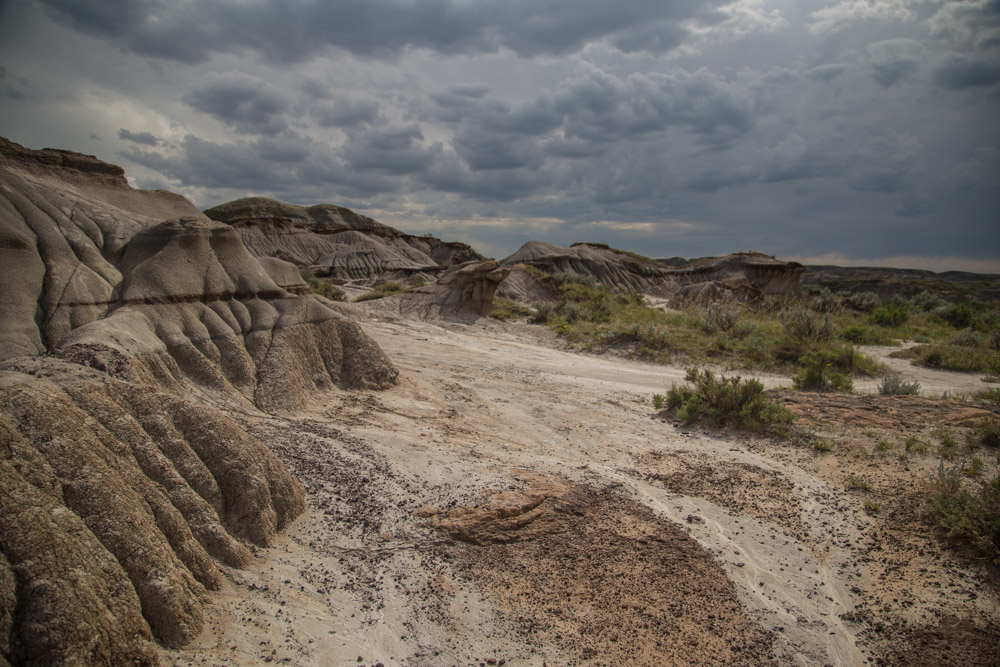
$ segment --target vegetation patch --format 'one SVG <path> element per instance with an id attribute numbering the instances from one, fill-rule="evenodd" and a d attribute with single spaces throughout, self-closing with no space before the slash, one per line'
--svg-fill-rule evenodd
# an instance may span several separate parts
<path id="1" fill-rule="evenodd" d="M 372 291 L 359 295 L 352 302 L 361 302 L 384 298 L 391 295 L 407 291 L 408 288 L 398 282 L 393 281 L 389 281 L 376 286 Z"/>
<path id="2" fill-rule="evenodd" d="M 516 302 L 500 298 L 494 298 L 490 317 L 504 321 L 523 320 L 533 318 L 536 311 L 532 308 L 523 305 Z"/>
<path id="3" fill-rule="evenodd" d="M 929 491 L 927 517 L 946 531 L 948 536 L 968 541 L 981 555 L 1000 565 L 1000 472 L 987 480 L 980 481 L 967 478 L 962 465 L 946 466 L 942 463 Z"/>
<path id="4" fill-rule="evenodd" d="M 712 371 L 693 368 L 687 371 L 685 386 L 673 385 L 666 395 L 666 410 L 675 410 L 678 418 L 686 423 L 706 420 L 718 424 L 734 425 L 752 431 L 763 431 L 781 434 L 786 432 L 794 417 L 789 409 L 773 400 L 764 390 L 763 384 L 754 379 L 744 380 L 738 376 L 728 378 L 722 375 L 716 376 Z"/>
<path id="5" fill-rule="evenodd" d="M 314 293 L 333 301 L 346 301 L 346 294 L 338 287 L 330 283 L 319 280 L 317 276 L 311 271 L 307 269 L 299 270 L 300 275 Z"/>
<path id="6" fill-rule="evenodd" d="M 920 388 L 919 382 L 907 382 L 903 380 L 899 374 L 891 374 L 884 377 L 878 387 L 879 394 L 884 395 L 918 395 Z"/>

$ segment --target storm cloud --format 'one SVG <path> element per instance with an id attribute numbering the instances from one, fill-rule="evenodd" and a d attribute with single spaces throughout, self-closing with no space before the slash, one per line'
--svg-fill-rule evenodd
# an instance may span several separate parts
<path id="1" fill-rule="evenodd" d="M 676 2 L 581 0 L 379 0 L 129 1 L 10 0 L 0 6 L 0 101 L 4 135 L 32 146 L 52 145 L 86 152 L 123 165 L 139 185 L 175 188 L 204 208 L 240 196 L 263 195 L 304 204 L 327 202 L 347 205 L 412 232 L 429 232 L 468 241 L 488 254 L 505 255 L 531 237 L 560 242 L 595 240 L 655 256 L 700 255 L 751 249 L 792 257 L 909 258 L 965 258 L 976 267 L 998 259 L 1000 197 L 1000 6 L 993 0 L 804 0 L 683 0 Z"/>

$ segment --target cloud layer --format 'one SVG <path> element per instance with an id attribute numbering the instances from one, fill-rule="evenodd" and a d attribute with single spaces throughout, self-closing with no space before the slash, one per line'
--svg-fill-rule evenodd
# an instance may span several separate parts
<path id="1" fill-rule="evenodd" d="M 654 256 L 697 255 L 751 249 L 796 256 L 907 257 L 1000 264 L 1000 193 L 1000 6 L 993 0 L 694 1 L 506 0 L 187 1 L 145 0 L 12 0 L 0 5 L 0 133 L 30 145 L 54 145 L 89 152 L 124 165 L 140 186 L 178 189 L 204 207 L 254 193 L 304 204 L 325 201 L 351 206 L 406 229 L 462 238 L 493 254 L 507 254 L 530 237 L 562 242 L 594 239 Z"/>

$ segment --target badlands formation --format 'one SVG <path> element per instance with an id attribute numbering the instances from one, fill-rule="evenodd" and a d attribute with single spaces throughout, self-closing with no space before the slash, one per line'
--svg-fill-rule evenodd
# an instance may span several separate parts
<path id="1" fill-rule="evenodd" d="M 839 443 L 837 453 L 820 455 L 803 444 L 724 431 L 692 431 L 654 414 L 649 397 L 682 380 L 684 370 L 566 351 L 548 328 L 485 319 L 496 294 L 529 301 L 546 295 L 533 270 L 578 272 L 661 299 L 739 299 L 764 293 L 797 294 L 802 267 L 751 252 L 676 266 L 589 243 L 563 248 L 533 241 L 502 261 L 484 260 L 466 245 L 411 236 L 337 206 L 300 207 L 264 199 L 239 200 L 201 213 L 177 194 L 132 190 L 118 167 L 63 150 L 34 151 L 0 141 L 0 665 L 254 665 L 552 665 L 995 664 L 1000 635 L 996 569 L 965 555 L 928 530 L 918 511 L 922 480 L 934 473 L 931 459 L 870 458 L 872 440 L 973 425 L 989 413 L 979 405 L 920 397 L 891 403 L 878 396 L 780 394 L 806 427 Z M 310 293 L 299 268 L 350 290 L 392 280 L 417 286 L 404 294 L 362 303 L 335 303 Z M 900 372 L 940 391 L 974 389 L 979 378 L 899 366 Z M 861 477 L 886 506 L 873 517 L 847 481 Z M 763 377 L 768 387 L 786 387 L 787 378 Z"/>

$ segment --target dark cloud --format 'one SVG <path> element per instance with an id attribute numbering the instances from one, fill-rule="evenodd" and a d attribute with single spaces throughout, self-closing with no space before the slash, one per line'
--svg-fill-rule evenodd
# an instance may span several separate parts
<path id="1" fill-rule="evenodd" d="M 312 109 L 312 115 L 321 127 L 355 127 L 362 125 L 376 123 L 379 119 L 380 105 L 378 101 L 369 99 L 359 99 L 355 100 L 344 98 L 329 103 L 317 104 Z"/>
<path id="2" fill-rule="evenodd" d="M 1000 82 L 1000 61 L 983 57 L 973 57 L 956 55 L 951 57 L 947 63 L 935 71 L 934 76 L 936 82 L 947 89 L 955 91 L 971 88 L 991 86 Z"/>
<path id="3" fill-rule="evenodd" d="M 118 129 L 118 138 L 127 141 L 148 146 L 156 146 L 160 144 L 161 140 L 149 132 L 133 132 L 123 128 Z"/>
<path id="4" fill-rule="evenodd" d="M 893 86 L 904 78 L 918 69 L 918 61 L 914 58 L 898 58 L 892 60 L 872 63 L 872 76 L 879 85 L 885 88 Z"/>
<path id="5" fill-rule="evenodd" d="M 895 39 L 879 42 L 868 47 L 868 51 L 871 57 L 872 76 L 877 83 L 884 88 L 891 87 L 919 69 L 919 59 L 922 47 L 919 42 L 909 39 Z"/>
<path id="6" fill-rule="evenodd" d="M 286 2 L 225 3 L 203 0 L 178 3 L 165 0 L 41 0 L 58 19 L 80 31 L 109 40 L 118 47 L 141 55 L 198 63 L 219 52 L 256 51 L 273 62 L 295 62 L 312 58 L 331 46 L 366 56 L 397 54 L 407 48 L 422 48 L 445 54 L 491 53 L 504 48 L 524 56 L 578 52 L 586 44 L 606 39 L 622 51 L 662 53 L 678 46 L 687 35 L 686 21 L 709 25 L 719 20 L 714 8 L 725 4 L 724 0 L 661 2 L 647 0 L 548 2 L 529 0 L 505 0 L 412 2 L 405 0 L 297 0 Z"/>
<path id="7" fill-rule="evenodd" d="M 211 73 L 196 87 L 184 96 L 184 101 L 192 107 L 225 123 L 238 132 L 250 134 L 276 135 L 287 128 L 285 114 L 289 109 L 289 103 L 285 94 L 271 84 L 251 75 L 235 72 Z"/>
<path id="8" fill-rule="evenodd" d="M 347 140 L 340 152 L 349 166 L 353 169 L 364 171 L 375 171 L 398 176 L 420 171 L 428 167 L 433 157 L 440 149 L 440 144 L 433 144 L 429 147 L 423 147 L 423 135 L 419 126 L 414 124 L 401 127 L 388 127 L 349 131 Z"/>

